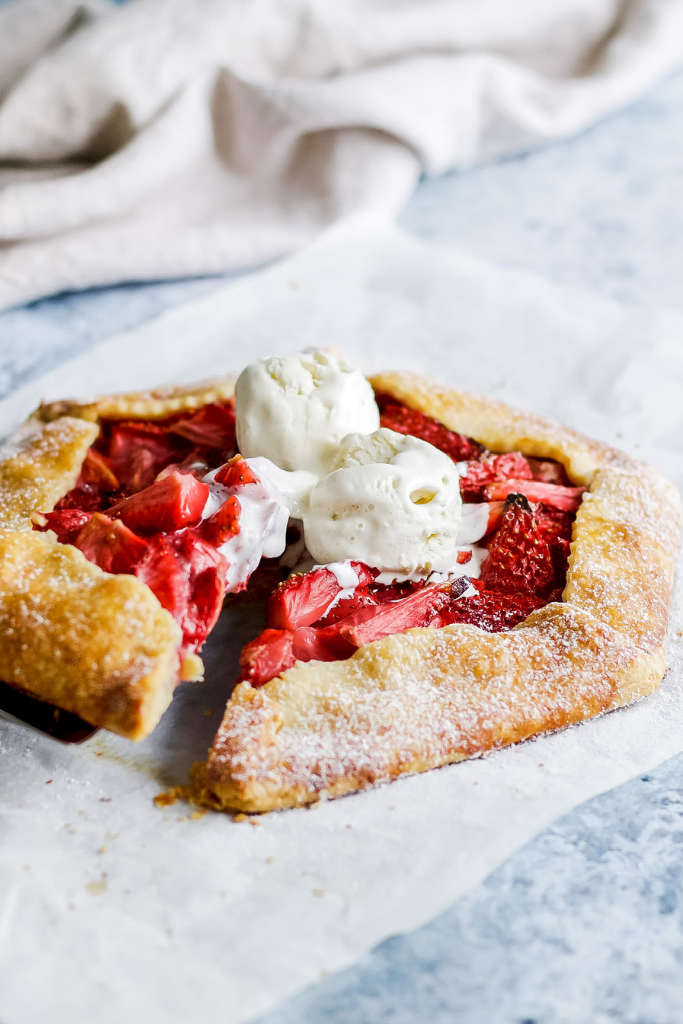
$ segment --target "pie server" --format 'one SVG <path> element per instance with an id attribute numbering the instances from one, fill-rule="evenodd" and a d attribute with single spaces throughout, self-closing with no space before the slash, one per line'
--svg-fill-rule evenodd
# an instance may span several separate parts
<path id="1" fill-rule="evenodd" d="M 97 729 L 76 715 L 34 698 L 0 681 L 0 712 L 33 728 L 63 743 L 81 743 L 95 733 Z"/>

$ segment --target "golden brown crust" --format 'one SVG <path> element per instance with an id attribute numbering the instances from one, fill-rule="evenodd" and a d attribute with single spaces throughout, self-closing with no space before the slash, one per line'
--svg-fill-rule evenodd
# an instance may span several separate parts
<path id="1" fill-rule="evenodd" d="M 182 386 L 172 387 L 102 396 L 88 400 L 65 400 L 42 404 L 34 415 L 45 423 L 66 416 L 75 417 L 93 422 L 108 419 L 140 418 L 153 420 L 164 418 L 178 412 L 195 409 L 210 403 L 226 401 L 234 395 L 235 375 L 228 375 L 223 377 Z"/>
<path id="2" fill-rule="evenodd" d="M 58 543 L 53 534 L 1 531 L 0 544 L 0 678 L 89 721 L 136 740 L 150 732 L 169 703 L 178 675 L 179 628 L 148 588 L 133 576 L 107 574 L 86 560 L 76 547 Z"/>
<path id="3" fill-rule="evenodd" d="M 170 702 L 178 678 L 201 678 L 201 659 L 191 655 L 178 664 L 181 630 L 148 587 L 130 575 L 109 575 L 87 561 L 75 547 L 58 544 L 53 534 L 32 533 L 31 513 L 50 511 L 58 500 L 74 486 L 87 451 L 97 435 L 100 418 L 158 418 L 230 397 L 234 389 L 232 377 L 180 388 L 105 397 L 88 402 L 65 401 L 42 406 L 0 451 L 0 637 L 0 679 L 75 713 L 87 721 L 138 741 L 151 731 Z"/>
<path id="4" fill-rule="evenodd" d="M 74 486 L 87 451 L 99 432 L 97 426 L 72 417 L 65 417 L 46 425 L 34 419 L 29 420 L 14 437 L 0 449 L 0 528 L 26 531 L 32 528 L 30 517 L 31 512 L 51 510 L 57 501 Z"/>
<path id="5" fill-rule="evenodd" d="M 577 515 L 563 602 L 545 606 L 512 631 L 490 635 L 471 625 L 456 624 L 439 630 L 417 629 L 370 644 L 345 662 L 299 664 L 259 690 L 240 683 L 229 702 L 208 761 L 204 793 L 215 806 L 250 811 L 279 809 L 335 796 L 396 777 L 462 759 L 594 716 L 654 691 L 663 678 L 666 625 L 681 518 L 679 492 L 656 471 L 618 451 L 543 418 L 476 394 L 448 389 L 411 374 L 384 374 L 372 380 L 375 387 L 500 451 L 516 450 L 561 461 L 574 481 L 591 488 Z"/>

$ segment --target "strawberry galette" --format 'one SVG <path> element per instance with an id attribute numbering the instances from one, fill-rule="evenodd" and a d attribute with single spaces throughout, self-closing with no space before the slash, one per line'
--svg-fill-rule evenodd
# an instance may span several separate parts
<path id="1" fill-rule="evenodd" d="M 135 740 L 149 734 L 170 701 L 177 681 L 202 678 L 200 651 L 221 611 L 224 598 L 267 578 L 275 585 L 266 602 L 265 627 L 241 652 L 241 673 L 206 763 L 194 773 L 200 797 L 215 807 L 259 811 L 304 804 L 471 756 L 591 717 L 650 693 L 663 679 L 667 613 L 680 526 L 679 493 L 656 470 L 566 428 L 484 397 L 441 387 L 411 374 L 385 374 L 368 380 L 334 353 L 314 352 L 253 362 L 240 376 L 187 388 L 41 406 L 3 451 L 0 473 L 0 678 L 31 695 Z"/>

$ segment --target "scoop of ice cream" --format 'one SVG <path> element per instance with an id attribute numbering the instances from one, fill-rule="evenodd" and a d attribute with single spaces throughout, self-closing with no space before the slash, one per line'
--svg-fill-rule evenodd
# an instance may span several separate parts
<path id="1" fill-rule="evenodd" d="M 427 442 L 386 429 L 380 429 L 368 435 L 350 434 L 341 441 L 336 470 L 319 481 L 312 490 L 304 523 L 306 547 L 319 564 L 353 559 L 381 569 L 404 573 L 448 569 L 456 561 L 456 541 L 461 519 L 461 502 L 458 471 L 451 459 Z"/>
<path id="2" fill-rule="evenodd" d="M 248 365 L 237 380 L 235 392 L 236 426 L 239 449 L 245 458 L 263 456 L 285 470 L 306 470 L 321 477 L 335 468 L 339 442 L 351 431 L 370 433 L 379 427 L 379 413 L 371 386 L 361 372 L 334 354 L 318 351 L 263 359 Z"/>

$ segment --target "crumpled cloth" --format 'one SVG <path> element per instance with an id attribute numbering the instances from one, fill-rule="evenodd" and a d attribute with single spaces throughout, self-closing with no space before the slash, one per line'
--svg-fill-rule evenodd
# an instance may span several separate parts
<path id="1" fill-rule="evenodd" d="M 59 291 L 123 281 L 223 272 L 259 265 L 302 245 L 330 223 L 364 209 L 394 214 L 408 198 L 421 173 L 439 174 L 566 137 L 635 98 L 683 59 L 683 0 L 373 0 L 136 0 L 117 8 L 102 0 L 20 0 L 0 10 L 0 308 Z"/>

